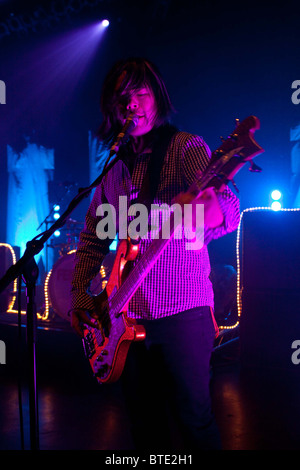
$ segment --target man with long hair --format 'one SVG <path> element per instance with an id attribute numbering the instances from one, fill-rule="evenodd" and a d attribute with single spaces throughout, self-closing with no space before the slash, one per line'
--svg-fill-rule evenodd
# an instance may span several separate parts
<path id="1" fill-rule="evenodd" d="M 210 360 L 217 327 L 213 314 L 213 290 L 210 278 L 210 264 L 207 247 L 209 242 L 236 229 L 239 221 L 239 201 L 227 187 L 221 193 L 207 187 L 197 199 L 195 203 L 204 205 L 204 243 L 196 249 L 187 249 L 185 237 L 173 237 L 129 302 L 127 315 L 146 327 L 146 340 L 131 345 L 121 379 L 131 422 L 132 433 L 136 448 L 145 450 L 190 449 L 220 449 L 219 435 L 212 411 L 209 387 L 210 377 Z M 82 336 L 81 324 L 94 325 L 95 318 L 101 320 L 101 313 L 95 311 L 94 301 L 88 292 L 89 283 L 97 273 L 105 256 L 108 252 L 111 241 L 97 236 L 97 207 L 106 202 L 114 207 L 119 221 L 119 196 L 126 196 L 131 206 L 143 195 L 142 202 L 159 205 L 166 204 L 171 205 L 175 201 L 183 204 L 193 202 L 187 190 L 194 181 L 198 172 L 203 172 L 210 160 L 209 148 L 201 137 L 179 130 L 170 124 L 173 109 L 165 84 L 156 66 L 144 58 L 131 58 L 116 63 L 105 79 L 101 99 L 103 119 L 98 135 L 100 142 L 109 149 L 124 125 L 129 112 L 134 113 L 138 120 L 127 142 L 120 147 L 118 160 L 97 187 L 86 216 L 85 226 L 80 236 L 72 285 L 71 320 L 74 330 Z M 143 236 L 139 242 L 139 253 L 136 263 L 151 243 L 151 239 Z M 175 436 L 172 431 L 177 427 L 178 431 Z"/>

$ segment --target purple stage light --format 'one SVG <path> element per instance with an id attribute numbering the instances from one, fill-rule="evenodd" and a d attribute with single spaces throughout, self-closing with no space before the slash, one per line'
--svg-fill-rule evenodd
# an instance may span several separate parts
<path id="1" fill-rule="evenodd" d="M 55 107 L 61 108 L 62 102 L 66 107 L 66 103 L 73 98 L 73 94 L 80 83 L 88 77 L 90 67 L 102 44 L 107 28 L 103 27 L 99 28 L 99 21 L 91 24 L 59 34 L 53 36 L 41 43 L 36 47 L 29 50 L 22 56 L 22 61 L 15 74 L 15 79 L 20 85 L 15 88 L 24 89 L 24 83 L 28 84 L 28 88 L 22 97 L 22 104 L 19 103 L 18 113 L 21 117 L 25 113 L 30 114 L 38 109 L 49 107 L 50 102 L 53 110 Z"/>

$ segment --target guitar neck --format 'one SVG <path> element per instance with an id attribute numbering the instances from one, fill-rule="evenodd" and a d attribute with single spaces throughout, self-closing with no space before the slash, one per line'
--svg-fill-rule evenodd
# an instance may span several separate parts
<path id="1" fill-rule="evenodd" d="M 168 224 L 169 234 L 168 238 L 162 238 L 162 234 L 164 233 L 164 225 L 160 230 L 158 238 L 151 241 L 151 243 L 147 249 L 130 272 L 128 276 L 115 294 L 109 300 L 111 312 L 117 316 L 125 307 L 140 286 L 142 282 L 173 237 L 176 229 L 180 222 L 175 220 L 173 211 L 170 215 L 170 220 L 164 223 Z"/>

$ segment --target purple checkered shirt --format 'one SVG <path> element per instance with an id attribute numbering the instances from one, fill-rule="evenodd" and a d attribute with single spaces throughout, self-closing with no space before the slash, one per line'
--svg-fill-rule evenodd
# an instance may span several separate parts
<path id="1" fill-rule="evenodd" d="M 239 222 L 239 201 L 227 186 L 224 191 L 216 194 L 224 216 L 223 225 L 213 229 L 205 228 L 205 242 L 202 248 L 197 250 L 187 250 L 184 238 L 172 239 L 147 275 L 129 303 L 128 316 L 135 318 L 155 319 L 172 315 L 199 306 L 213 306 L 214 302 L 212 285 L 209 277 L 211 269 L 207 247 L 209 242 L 235 230 Z M 104 203 L 112 204 L 116 210 L 117 231 L 119 216 L 119 196 L 126 196 L 129 202 L 135 200 L 141 186 L 151 154 L 145 153 L 136 157 L 132 175 L 123 161 L 119 160 L 104 178 L 96 189 L 86 216 L 85 227 L 81 233 L 76 255 L 76 259 L 71 292 L 71 309 L 80 308 L 92 311 L 94 307 L 93 298 L 87 291 L 91 281 L 99 271 L 100 267 L 112 241 L 111 239 L 101 240 L 96 233 L 96 227 L 100 219 L 96 214 L 97 208 Z M 178 132 L 172 138 L 165 156 L 159 185 L 154 203 L 159 204 L 165 203 L 171 206 L 174 198 L 180 192 L 185 191 L 194 181 L 196 172 L 205 170 L 210 158 L 210 150 L 202 138 L 185 132 Z M 138 259 L 144 253 L 151 241 L 150 239 L 141 239 Z"/>

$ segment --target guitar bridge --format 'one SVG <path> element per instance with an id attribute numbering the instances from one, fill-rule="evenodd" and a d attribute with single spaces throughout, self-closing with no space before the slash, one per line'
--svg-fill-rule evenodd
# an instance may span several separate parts
<path id="1" fill-rule="evenodd" d="M 85 354 L 88 359 L 91 359 L 92 357 L 95 353 L 95 345 L 93 340 L 93 336 L 91 332 L 89 332 L 82 340 Z"/>
<path id="2" fill-rule="evenodd" d="M 85 354 L 88 359 L 91 359 L 95 353 L 97 348 L 102 346 L 104 343 L 104 334 L 102 330 L 95 329 L 93 330 L 88 330 L 88 332 L 82 340 Z"/>

